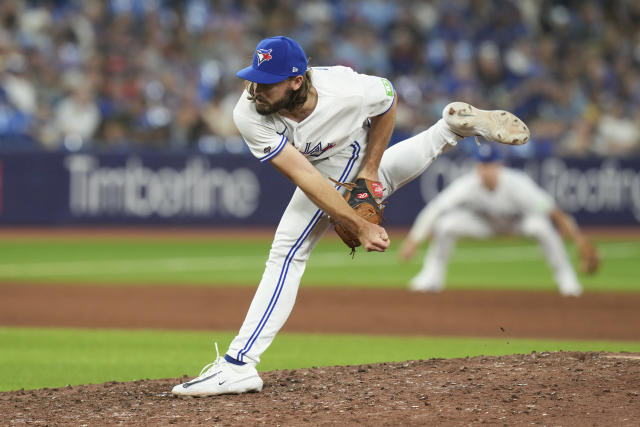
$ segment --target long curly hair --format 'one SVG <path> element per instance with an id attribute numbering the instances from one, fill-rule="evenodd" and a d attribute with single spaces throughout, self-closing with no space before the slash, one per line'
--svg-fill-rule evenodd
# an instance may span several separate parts
<path id="1" fill-rule="evenodd" d="M 293 111 L 303 105 L 306 101 L 310 90 L 312 86 L 311 71 L 307 70 L 303 76 L 303 80 L 300 88 L 294 91 L 290 101 L 285 108 L 290 111 Z M 255 103 L 255 87 L 256 83 L 246 81 L 246 89 L 249 94 L 247 99 Z M 290 77 L 287 79 L 292 79 L 296 77 Z"/>

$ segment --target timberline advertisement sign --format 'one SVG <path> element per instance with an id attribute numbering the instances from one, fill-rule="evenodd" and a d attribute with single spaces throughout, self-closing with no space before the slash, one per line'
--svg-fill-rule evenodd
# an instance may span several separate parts
<path id="1" fill-rule="evenodd" d="M 294 189 L 293 185 L 269 164 L 262 164 L 248 155 L 196 155 L 187 153 L 125 154 L 12 153 L 0 155 L 0 226 L 23 225 L 166 225 L 257 226 L 276 225 Z M 548 158 L 515 162 L 511 165 L 523 170 L 554 197 L 559 207 L 575 216 L 581 224 L 609 226 L 638 224 L 640 220 L 640 159 L 577 159 Z M 436 160 L 421 177 L 403 187 L 391 196 L 385 215 L 389 226 L 409 226 L 421 208 L 445 186 L 472 167 L 474 161 L 457 155 L 448 154 Z"/>

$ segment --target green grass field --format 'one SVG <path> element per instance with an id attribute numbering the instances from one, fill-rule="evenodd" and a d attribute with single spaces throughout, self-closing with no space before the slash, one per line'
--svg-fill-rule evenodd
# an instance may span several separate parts
<path id="1" fill-rule="evenodd" d="M 200 368 L 215 358 L 213 339 L 218 340 L 220 351 L 225 351 L 234 334 L 227 332 L 140 331 L 103 330 L 0 328 L 0 391 L 107 382 L 111 380 L 124 381 L 198 375 Z M 293 369 L 317 366 L 352 365 L 389 361 L 398 361 L 437 358 L 450 358 L 481 355 L 495 355 L 563 350 L 584 351 L 640 351 L 640 342 L 589 341 L 510 339 L 403 337 L 340 335 L 315 335 L 281 334 L 275 340 L 259 370 Z"/>
<path id="2" fill-rule="evenodd" d="M 221 285 L 255 286 L 262 273 L 270 243 L 266 240 L 202 239 L 68 239 L 14 239 L 0 239 L 0 283 L 65 283 L 86 284 L 191 285 L 212 286 Z M 213 339 L 217 339 L 223 352 L 236 331 L 206 332 L 0 328 L 0 390 L 49 387 L 117 380 L 175 377 L 185 374 L 193 375 L 214 357 Z M 640 351 L 640 342 L 570 341 L 510 339 L 351 336 L 341 335 L 310 335 L 280 334 L 269 351 L 267 359 L 259 366 L 260 370 L 368 363 L 385 361 L 526 353 L 533 351 L 573 350 Z M 552 291 L 556 289 L 549 270 L 538 247 L 532 242 L 519 239 L 505 239 L 487 242 L 461 242 L 454 253 L 449 271 L 448 288 L 518 289 Z M 396 251 L 403 236 L 397 236 L 388 254 L 358 252 L 353 261 L 342 243 L 334 239 L 323 239 L 312 256 L 303 280 L 303 286 L 367 286 L 402 288 L 420 268 L 425 249 L 410 263 L 399 263 Z M 597 243 L 604 261 L 602 270 L 596 276 L 580 278 L 586 292 L 611 291 L 640 292 L 640 242 L 628 239 L 600 239 Z M 575 249 L 569 245 L 570 255 L 575 259 Z M 357 267 L 358 275 L 351 274 Z"/>
<path id="3" fill-rule="evenodd" d="M 261 276 L 270 244 L 267 240 L 157 240 L 72 239 L 67 241 L 45 240 L 0 240 L 0 282 L 32 282 L 126 284 L 217 285 L 222 284 L 255 285 Z M 555 289 L 550 270 L 537 246 L 532 242 L 519 239 L 504 239 L 485 242 L 461 242 L 454 252 L 449 269 L 448 288 L 513 288 L 533 290 L 538 289 Z M 342 243 L 334 239 L 323 239 L 313 253 L 303 279 L 304 286 L 370 286 L 396 288 L 404 287 L 409 279 L 420 269 L 425 248 L 409 263 L 400 263 L 396 252 L 401 239 L 397 238 L 387 254 L 360 252 L 352 260 Z M 580 277 L 586 291 L 640 291 L 640 268 L 636 262 L 640 257 L 640 241 L 601 239 L 597 243 L 604 262 L 598 275 Z M 569 245 L 570 256 L 575 259 L 575 248 Z M 358 267 L 358 275 L 348 273 Z"/>

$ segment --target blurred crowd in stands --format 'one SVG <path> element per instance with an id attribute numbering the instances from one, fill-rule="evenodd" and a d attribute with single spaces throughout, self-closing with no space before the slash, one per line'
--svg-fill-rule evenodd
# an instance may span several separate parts
<path id="1" fill-rule="evenodd" d="M 295 38 L 303 45 L 312 65 L 348 65 L 360 72 L 388 77 L 394 84 L 400 99 L 394 141 L 415 133 L 437 121 L 444 105 L 453 100 L 466 100 L 480 107 L 510 109 L 530 125 L 533 140 L 513 154 L 521 157 L 568 156 L 633 156 L 640 152 L 640 1 L 636 0 L 360 0 L 183 0 L 17 0 L 0 2 L 0 148 L 38 147 L 49 150 L 74 150 L 191 149 L 207 152 L 245 150 L 230 115 L 244 85 L 234 73 L 250 63 L 254 47 L 262 37 L 283 34 Z"/>

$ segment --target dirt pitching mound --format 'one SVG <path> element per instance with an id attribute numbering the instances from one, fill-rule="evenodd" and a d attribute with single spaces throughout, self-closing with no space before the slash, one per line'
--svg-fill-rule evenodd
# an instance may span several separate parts
<path id="1" fill-rule="evenodd" d="M 171 397 L 170 388 L 184 379 L 167 379 L 68 387 L 64 388 L 0 393 L 0 425 L 38 424 L 55 425 L 167 425 L 171 424 L 242 425 L 327 425 L 336 424 L 397 425 L 541 424 L 550 425 L 635 425 L 640 417 L 640 353 L 584 353 L 574 352 L 536 353 L 532 354 L 443 360 L 439 359 L 353 366 L 262 372 L 265 385 L 261 393 L 185 399 Z"/>

